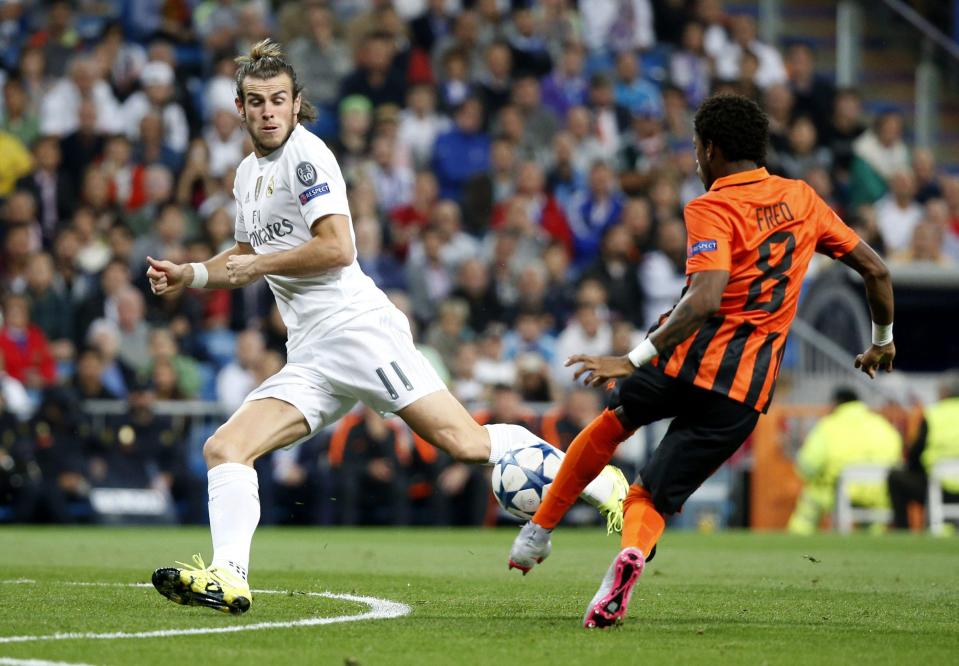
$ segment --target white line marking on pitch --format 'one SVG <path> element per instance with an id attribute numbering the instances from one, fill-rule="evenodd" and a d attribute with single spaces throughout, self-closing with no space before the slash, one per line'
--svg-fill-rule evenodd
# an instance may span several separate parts
<path id="1" fill-rule="evenodd" d="M 38 659 L 17 659 L 0 657 L 0 665 L 7 666 L 92 666 L 88 664 L 76 662 L 51 661 Z"/>
<path id="2" fill-rule="evenodd" d="M 72 632 L 35 636 L 0 636 L 0 644 L 45 641 L 72 640 L 110 640 L 128 638 L 155 638 L 160 637 L 228 633 L 278 628 L 287 628 L 325 625 L 366 620 L 391 619 L 407 615 L 412 611 L 408 605 L 393 601 L 366 596 L 325 592 L 304 592 L 294 594 L 348 601 L 368 605 L 368 610 L 363 613 L 342 616 L 305 618 L 298 620 L 279 622 L 264 622 L 244 625 L 183 629 L 169 629 L 140 632 L 109 632 L 105 633 L 85 632 Z M 107 584 L 76 582 L 66 582 L 62 585 L 105 587 L 153 587 L 146 583 L 117 583 Z M 259 594 L 289 594 L 289 591 L 275 590 L 252 590 Z M 25 665 L 40 666 L 59 662 L 38 662 L 28 660 L 16 663 Z M 0 584 L 18 584 L 25 583 L 26 579 L 0 581 Z"/>

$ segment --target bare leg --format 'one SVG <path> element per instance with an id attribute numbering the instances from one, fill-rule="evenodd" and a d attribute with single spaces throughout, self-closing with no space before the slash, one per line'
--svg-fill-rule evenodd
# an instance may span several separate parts
<path id="1" fill-rule="evenodd" d="M 214 551 L 212 565 L 228 567 L 246 580 L 248 571 L 251 542 L 260 517 L 259 489 L 257 475 L 252 466 L 255 460 L 273 450 L 292 443 L 309 434 L 309 427 L 301 413 L 289 403 L 273 398 L 245 402 L 233 416 L 208 439 L 204 446 L 204 454 L 208 467 L 209 516 Z"/>

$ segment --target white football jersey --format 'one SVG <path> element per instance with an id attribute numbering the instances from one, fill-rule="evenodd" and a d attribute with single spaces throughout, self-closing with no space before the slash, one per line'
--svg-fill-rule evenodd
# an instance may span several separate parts
<path id="1" fill-rule="evenodd" d="M 322 140 L 298 124 L 283 146 L 266 156 L 258 158 L 253 152 L 243 160 L 237 170 L 233 194 L 237 202 L 235 240 L 252 245 L 257 254 L 268 254 L 292 249 L 312 239 L 311 227 L 316 220 L 329 214 L 341 214 L 350 218 L 350 235 L 355 243 L 345 184 L 339 167 L 332 153 Z M 329 271 L 313 277 L 266 276 L 288 331 L 287 349 L 290 360 L 303 356 L 308 343 L 314 343 L 331 329 L 364 312 L 391 305 L 388 298 L 361 269 L 355 259 L 350 266 Z"/>

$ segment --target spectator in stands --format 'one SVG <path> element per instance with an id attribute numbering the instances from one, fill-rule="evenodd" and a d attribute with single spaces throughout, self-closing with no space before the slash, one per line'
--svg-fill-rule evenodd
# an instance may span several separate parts
<path id="1" fill-rule="evenodd" d="M 103 356 L 97 348 L 92 346 L 81 349 L 77 356 L 75 371 L 70 383 L 70 387 L 79 400 L 113 400 L 118 399 L 118 395 L 111 391 L 103 381 L 105 369 Z"/>
<path id="2" fill-rule="evenodd" d="M 951 223 L 948 205 L 944 199 L 930 199 L 925 206 L 925 220 L 938 227 L 942 236 L 942 251 L 951 263 L 959 263 L 959 228 L 954 227 Z"/>
<path id="3" fill-rule="evenodd" d="M 42 330 L 30 320 L 29 302 L 25 296 L 10 293 L 3 300 L 3 326 L 0 330 L 0 353 L 4 355 L 6 371 L 10 376 L 24 384 L 28 389 L 39 390 L 53 384 L 56 379 L 56 367 L 49 343 Z"/>
<path id="4" fill-rule="evenodd" d="M 851 198 L 853 203 L 873 202 L 884 194 L 893 174 L 910 170 L 909 151 L 903 139 L 903 120 L 901 115 L 894 111 L 888 111 L 879 115 L 874 123 L 874 127 L 866 131 L 853 142 L 854 159 L 851 168 Z"/>
<path id="5" fill-rule="evenodd" d="M 387 421 L 372 409 L 364 406 L 361 410 L 351 413 L 340 420 L 331 439 L 329 454 L 330 465 L 336 469 L 335 477 L 338 487 L 336 504 L 341 524 L 346 525 L 402 525 L 408 523 L 408 499 L 403 467 L 409 455 L 409 435 L 396 424 L 395 420 Z"/>
<path id="6" fill-rule="evenodd" d="M 451 32 L 453 24 L 453 16 L 449 9 L 447 0 L 429 0 L 423 12 L 410 22 L 411 39 L 414 46 L 422 50 L 427 54 L 431 53 L 435 44 Z"/>
<path id="7" fill-rule="evenodd" d="M 96 117 L 96 126 L 99 131 L 106 134 L 112 134 L 122 131 L 124 125 L 120 107 L 109 85 L 103 78 L 99 63 L 91 56 L 76 56 L 69 65 L 69 77 L 61 79 L 44 95 L 40 111 L 40 134 L 67 137 L 79 128 L 79 111 L 83 101 L 92 101 Z"/>
<path id="8" fill-rule="evenodd" d="M 648 328 L 659 321 L 660 316 L 669 311 L 676 303 L 685 284 L 686 240 L 685 226 L 679 220 L 673 219 L 662 223 L 657 231 L 657 245 L 658 249 L 645 255 L 639 270 L 639 280 L 644 292 L 644 327 Z"/>
<path id="9" fill-rule="evenodd" d="M 633 51 L 623 51 L 616 55 L 616 80 L 614 88 L 614 95 L 616 104 L 632 111 L 644 109 L 663 111 L 663 99 L 659 86 L 644 78 L 639 59 Z"/>
<path id="10" fill-rule="evenodd" d="M 25 442 L 19 449 L 22 457 L 32 469 L 32 473 L 24 475 L 26 482 L 20 489 L 15 502 L 14 511 L 16 520 L 23 522 L 49 521 L 59 523 L 74 523 L 73 505 L 85 504 L 90 488 L 86 467 L 85 455 L 91 434 L 89 424 L 69 390 L 62 387 L 51 387 L 44 390 L 37 411 L 28 424 Z"/>
<path id="11" fill-rule="evenodd" d="M 591 264 L 587 265 L 582 275 L 584 279 L 594 279 L 600 282 L 608 295 L 608 305 L 613 312 L 637 325 L 642 325 L 645 320 L 645 311 L 643 301 L 643 292 L 639 282 L 638 264 L 635 260 L 636 252 L 629 232 L 623 224 L 615 224 L 608 227 L 603 236 L 600 252 Z"/>
<path id="12" fill-rule="evenodd" d="M 107 180 L 108 201 L 115 207 L 127 211 L 134 211 L 143 205 L 146 200 L 145 178 L 146 172 L 145 167 L 134 159 L 132 144 L 126 136 L 118 135 L 109 138 L 105 146 L 103 158 L 97 168 L 98 173 Z M 100 193 L 97 189 L 88 193 L 89 184 L 84 183 L 84 194 L 92 197 L 86 202 L 95 208 L 105 209 L 106 203 L 99 199 Z"/>
<path id="13" fill-rule="evenodd" d="M 601 53 L 607 51 L 616 52 L 646 50 L 652 48 L 656 42 L 656 36 L 654 32 L 654 15 L 651 0 L 627 0 L 623 2 L 616 0 L 597 0 L 589 5 L 589 10 L 581 12 L 583 38 L 590 51 Z"/>
<path id="14" fill-rule="evenodd" d="M 148 349 L 143 358 L 148 359 L 140 375 L 152 378 L 156 385 L 158 396 L 163 396 L 164 391 L 175 392 L 166 383 L 171 369 L 175 382 L 176 395 L 187 399 L 196 398 L 201 391 L 203 379 L 200 365 L 196 360 L 181 353 L 176 338 L 170 329 L 162 328 L 154 328 L 148 332 Z M 159 378 L 157 371 L 162 365 L 163 379 Z M 121 336 L 121 355 L 123 349 Z"/>
<path id="15" fill-rule="evenodd" d="M 669 70 L 671 83 L 682 90 L 690 107 L 697 108 L 709 93 L 709 88 L 711 73 L 711 62 L 704 49 L 704 29 L 702 24 L 694 20 L 685 24 L 682 34 L 681 49 L 673 51 L 670 57 Z"/>
<path id="16" fill-rule="evenodd" d="M 25 177 L 31 172 L 33 160 L 30 153 L 20 140 L 13 134 L 0 130 L 0 153 L 4 158 L 0 163 L 0 200 L 9 195 L 13 190 L 18 180 Z"/>
<path id="17" fill-rule="evenodd" d="M 517 375 L 515 388 L 523 401 L 537 403 L 553 403 L 554 395 L 553 384 L 550 373 L 550 367 L 546 360 L 539 354 L 535 352 L 524 352 L 516 357 L 515 362 Z"/>
<path id="18" fill-rule="evenodd" d="M 798 115 L 809 115 L 818 133 L 821 137 L 827 132 L 834 109 L 836 90 L 832 82 L 825 77 L 818 74 L 815 69 L 815 57 L 812 46 L 806 42 L 798 41 L 789 46 L 786 55 L 786 68 L 789 85 L 795 100 L 795 110 Z"/>
<path id="19" fill-rule="evenodd" d="M 371 217 L 363 217 L 354 219 L 354 229 L 357 259 L 364 273 L 370 277 L 383 290 L 406 289 L 406 280 L 402 266 L 392 255 L 382 253 L 382 232 L 379 222 Z"/>
<path id="20" fill-rule="evenodd" d="M 756 84 L 763 89 L 775 84 L 781 84 L 787 82 L 787 74 L 783 59 L 778 49 L 758 39 L 756 21 L 752 16 L 742 14 L 733 17 L 731 23 L 732 43 L 713 55 L 715 59 L 716 74 L 719 79 L 728 81 L 738 79 L 743 55 L 748 51 L 753 53 L 759 61 L 755 79 Z"/>
<path id="21" fill-rule="evenodd" d="M 135 237 L 140 237 L 150 233 L 161 214 L 162 207 L 173 198 L 174 186 L 174 180 L 171 172 L 167 167 L 157 164 L 149 166 L 145 171 L 144 180 L 145 201 L 136 212 L 124 217 L 123 225 L 131 230 Z M 144 259 L 140 257 L 137 265 Z"/>
<path id="22" fill-rule="evenodd" d="M 340 97 L 345 98 L 355 94 L 367 98 L 374 107 L 386 104 L 403 105 L 406 93 L 405 77 L 394 68 L 396 56 L 394 43 L 391 35 L 383 32 L 373 32 L 364 37 L 362 45 L 358 52 L 357 69 L 341 80 Z"/>
<path id="23" fill-rule="evenodd" d="M 912 165 L 917 187 L 915 198 L 917 202 L 924 205 L 930 200 L 942 197 L 943 193 L 937 168 L 935 154 L 930 148 L 916 148 L 912 154 Z"/>
<path id="24" fill-rule="evenodd" d="M 478 408 L 480 404 L 485 398 L 486 386 L 476 376 L 476 366 L 479 358 L 478 345 L 474 342 L 467 342 L 459 346 L 456 353 L 456 358 L 450 369 L 452 374 L 450 386 L 451 391 L 468 410 L 473 411 Z"/>
<path id="25" fill-rule="evenodd" d="M 266 351 L 265 342 L 262 333 L 254 329 L 248 329 L 239 333 L 236 338 L 235 353 L 235 358 L 218 372 L 216 380 L 216 397 L 219 403 L 226 409 L 234 411 L 239 408 L 249 392 L 257 385 L 255 369 Z"/>
<path id="26" fill-rule="evenodd" d="M 406 278 L 415 317 L 421 321 L 429 322 L 435 316 L 437 304 L 445 298 L 453 288 L 453 278 L 442 257 L 443 237 L 438 228 L 431 226 L 423 229 L 418 245 L 422 249 L 415 252 L 406 265 Z"/>
<path id="27" fill-rule="evenodd" d="M 411 154 L 415 168 L 424 170 L 431 163 L 435 142 L 438 136 L 450 128 L 450 120 L 436 111 L 436 94 L 433 87 L 423 84 L 410 87 L 407 96 L 407 107 L 401 111 L 397 138 L 400 145 Z"/>
<path id="28" fill-rule="evenodd" d="M 845 467 L 859 464 L 895 465 L 902 458 L 902 439 L 898 432 L 884 417 L 871 411 L 865 403 L 861 402 L 855 390 L 847 387 L 838 387 L 833 393 L 833 410 L 818 422 L 803 442 L 796 457 L 797 470 L 804 483 L 803 490 L 788 524 L 789 533 L 804 535 L 812 534 L 817 530 L 822 516 L 832 511 L 835 501 L 837 480 Z M 873 508 L 888 506 L 889 498 L 883 485 L 858 482 L 849 486 L 849 496 L 854 505 Z"/>
<path id="29" fill-rule="evenodd" d="M 638 109 L 633 113 L 630 129 L 625 135 L 620 145 L 618 158 L 620 171 L 620 185 L 627 194 L 637 193 L 647 187 L 650 179 L 665 160 L 667 147 L 661 111 L 651 107 Z"/>
<path id="30" fill-rule="evenodd" d="M 497 295 L 495 287 L 490 278 L 489 269 L 485 263 L 479 259 L 473 258 L 461 263 L 458 275 L 457 284 L 451 295 L 466 301 L 470 309 L 469 324 L 471 329 L 475 332 L 485 331 L 490 323 L 501 321 L 503 314 L 503 307 Z"/>
<path id="31" fill-rule="evenodd" d="M 452 129 L 438 136 L 434 146 L 433 161 L 433 168 L 439 182 L 441 197 L 458 200 L 462 194 L 463 187 L 470 178 L 478 173 L 486 170 L 489 166 L 490 141 L 488 136 L 482 132 L 482 109 L 479 100 L 471 96 L 456 108 L 454 116 L 455 124 Z"/>
<path id="32" fill-rule="evenodd" d="M 306 8 L 306 24 L 304 34 L 291 41 L 288 48 L 289 58 L 297 73 L 298 79 L 303 86 L 306 97 L 320 110 L 321 116 L 334 113 L 333 108 L 337 101 L 341 82 L 352 71 L 352 62 L 350 54 L 345 45 L 337 38 L 335 17 L 329 7 L 313 4 Z"/>
<path id="33" fill-rule="evenodd" d="M 24 146 L 31 146 L 39 135 L 39 120 L 35 110 L 30 107 L 28 94 L 23 81 L 19 76 L 14 75 L 7 78 L 3 84 L 3 120 L 0 124 L 0 131 L 15 137 Z"/>
<path id="34" fill-rule="evenodd" d="M 914 229 L 923 217 L 923 209 L 914 199 L 916 193 L 915 180 L 910 170 L 904 170 L 890 174 L 889 180 L 890 192 L 875 203 L 875 208 L 878 226 L 883 238 L 886 253 L 893 253 L 906 250 L 913 236 Z"/>
<path id="35" fill-rule="evenodd" d="M 151 327 L 145 320 L 145 306 L 142 294 L 134 288 L 129 286 L 120 288 L 115 295 L 116 318 L 115 322 L 118 328 L 119 338 L 118 355 L 122 362 L 128 366 L 138 371 L 145 371 L 149 365 L 150 359 L 149 352 Z"/>
<path id="36" fill-rule="evenodd" d="M 512 53 L 512 59 L 515 64 L 515 72 L 520 75 L 529 75 L 538 80 L 548 74 L 552 68 L 552 59 L 548 50 L 546 41 L 538 30 L 530 2 L 521 2 L 513 3 L 512 19 L 510 23 L 506 25 L 504 32 Z"/>
<path id="37" fill-rule="evenodd" d="M 948 267 L 954 264 L 952 259 L 944 250 L 944 235 L 943 228 L 931 221 L 922 220 L 913 227 L 911 242 L 909 246 L 891 255 L 889 263 L 921 263 L 937 267 Z"/>
<path id="38" fill-rule="evenodd" d="M 542 105 L 540 83 L 535 76 L 525 74 L 517 77 L 513 85 L 512 102 L 524 121 L 524 131 L 523 142 L 532 150 L 534 155 L 539 156 L 547 153 L 552 142 L 553 137 L 559 128 L 559 120 L 550 109 Z"/>
<path id="39" fill-rule="evenodd" d="M 27 266 L 25 294 L 30 304 L 30 318 L 40 329 L 50 343 L 51 351 L 55 358 L 67 361 L 73 357 L 74 321 L 73 304 L 64 292 L 58 282 L 52 257 L 48 253 L 40 252 L 32 255 Z"/>
<path id="40" fill-rule="evenodd" d="M 358 95 L 352 95 L 341 100 L 339 107 L 339 134 L 329 142 L 329 146 L 342 170 L 346 182 L 350 184 L 354 182 L 357 170 L 366 158 L 368 147 L 369 135 L 372 119 L 372 106 L 368 98 Z"/>
<path id="41" fill-rule="evenodd" d="M 848 183 L 855 153 L 854 144 L 866 130 L 866 126 L 863 121 L 860 96 L 855 90 L 848 88 L 837 90 L 832 116 L 829 123 L 821 139 L 821 143 L 829 148 L 833 156 L 833 167 L 836 181 L 843 184 Z"/>
<path id="42" fill-rule="evenodd" d="M 450 369 L 455 366 L 457 351 L 460 345 L 469 341 L 474 337 L 474 333 L 467 325 L 469 309 L 466 303 L 459 299 L 451 298 L 442 302 L 439 306 L 436 320 L 430 326 L 426 333 L 426 343 L 437 351 L 440 355 L 444 364 Z"/>
<path id="43" fill-rule="evenodd" d="M 409 250 L 409 244 L 418 237 L 419 233 L 431 220 L 433 208 L 437 202 L 438 192 L 438 186 L 435 176 L 429 170 L 422 170 L 415 175 L 412 199 L 407 205 L 396 208 L 390 212 L 390 250 L 399 259 L 405 259 Z"/>
<path id="44" fill-rule="evenodd" d="M 891 470 L 888 479 L 888 489 L 893 509 L 895 529 L 905 529 L 909 528 L 908 507 L 910 503 L 926 504 L 928 493 L 928 473 L 938 461 L 959 458 L 959 438 L 956 434 L 959 430 L 959 373 L 952 371 L 943 375 L 939 388 L 939 401 L 925 408 L 918 436 L 908 449 L 905 468 Z M 947 502 L 959 502 L 959 478 L 947 478 L 942 481 L 943 500 Z"/>
<path id="45" fill-rule="evenodd" d="M 4 355 L 0 353 L 0 438 L 4 437 L 17 436 L 8 429 L 9 423 L 7 417 L 12 415 L 17 421 L 22 422 L 28 420 L 34 412 L 35 405 L 22 382 L 10 376 L 6 371 L 5 359 Z M 4 447 L 5 440 L 0 439 L 0 447 L 9 449 L 10 442 Z"/>
<path id="46" fill-rule="evenodd" d="M 209 172 L 215 178 L 219 178 L 230 169 L 235 169 L 245 156 L 244 149 L 244 142 L 246 135 L 241 127 L 235 109 L 216 109 L 213 114 L 212 126 L 203 134 L 209 153 Z"/>
<path id="47" fill-rule="evenodd" d="M 832 162 L 832 157 L 827 148 L 817 144 L 817 132 L 813 120 L 808 116 L 798 116 L 793 121 L 790 127 L 788 148 L 779 154 L 779 168 L 785 177 L 795 179 L 801 179 L 806 172 L 814 168 L 829 169 Z"/>
<path id="48" fill-rule="evenodd" d="M 609 353 L 611 348 L 611 327 L 602 317 L 599 304 L 581 298 L 577 304 L 574 317 L 558 337 L 555 355 L 556 362 L 553 367 L 553 376 L 561 386 L 567 387 L 573 384 L 573 373 L 571 369 L 564 366 L 565 360 L 575 354 L 603 355 Z"/>
<path id="49" fill-rule="evenodd" d="M 60 143 L 63 159 L 63 164 L 70 166 L 67 172 L 72 182 L 74 191 L 79 191 L 89 166 L 99 159 L 103 152 L 105 144 L 105 136 L 98 125 L 98 113 L 96 103 L 91 99 L 84 99 L 79 103 L 78 114 L 78 121 L 76 129 L 60 139 Z"/>
<path id="50" fill-rule="evenodd" d="M 571 132 L 563 131 L 554 136 L 552 169 L 547 173 L 546 189 L 554 196 L 561 208 L 566 209 L 573 194 L 586 187 L 586 170 L 580 168 L 578 163 L 580 152 L 576 147 L 575 140 Z M 600 151 L 598 141 L 591 137 Z"/>
<path id="51" fill-rule="evenodd" d="M 574 265 L 582 269 L 596 257 L 602 239 L 608 229 L 619 221 L 625 199 L 618 189 L 612 169 L 607 163 L 599 161 L 590 166 L 588 184 L 588 190 L 573 194 L 569 203 L 569 228 L 573 235 Z"/>
<path id="52" fill-rule="evenodd" d="M 544 416 L 542 422 L 542 436 L 549 443 L 564 451 L 568 448 L 574 437 L 590 423 L 601 412 L 601 403 L 596 390 L 578 386 L 573 386 L 565 392 L 562 404 L 551 409 Z"/>
<path id="53" fill-rule="evenodd" d="M 134 253 L 140 257 L 146 257 L 169 256 L 176 260 L 184 255 L 184 242 L 187 236 L 188 222 L 184 208 L 178 203 L 169 201 L 160 207 L 153 229 L 148 234 L 140 236 L 135 243 Z"/>
<path id="54" fill-rule="evenodd" d="M 476 92 L 483 101 L 484 108 L 488 116 L 495 116 L 501 108 L 509 102 L 512 88 L 512 53 L 508 44 L 501 41 L 495 41 L 486 47 L 485 58 L 485 66 L 476 79 Z"/>
<path id="55" fill-rule="evenodd" d="M 185 465 L 183 452 L 174 447 L 180 438 L 173 427 L 171 416 L 157 416 L 153 410 L 154 395 L 152 386 L 147 382 L 140 382 L 131 387 L 126 413 L 106 416 L 103 427 L 96 436 L 95 454 L 91 462 L 91 479 L 96 486 L 126 488 L 170 487 L 173 474 L 160 475 L 160 465 L 161 459 L 169 467 Z"/>
<path id="56" fill-rule="evenodd" d="M 592 116 L 588 108 L 581 106 L 577 106 L 570 109 L 566 116 L 566 129 L 572 142 L 572 152 L 571 159 L 572 167 L 577 175 L 573 177 L 584 181 L 595 163 L 602 161 L 612 161 L 616 152 L 610 152 L 607 148 L 598 138 Z"/>
<path id="57" fill-rule="evenodd" d="M 572 107 L 584 106 L 587 102 L 588 96 L 588 82 L 584 72 L 584 63 L 585 53 L 582 45 L 576 42 L 569 42 L 563 45 L 562 54 L 557 61 L 557 65 L 549 75 L 543 79 L 541 89 L 542 104 L 551 110 L 556 118 L 565 118 Z"/>
<path id="58" fill-rule="evenodd" d="M 37 216 L 41 227 L 45 247 L 50 247 L 55 233 L 60 224 L 68 220 L 75 202 L 75 193 L 72 182 L 61 170 L 62 158 L 59 143 L 55 137 L 43 137 L 33 145 L 34 171 L 18 181 L 17 188 L 29 191 L 37 202 L 38 212 Z"/>
<path id="59" fill-rule="evenodd" d="M 66 70 L 68 60 L 77 50 L 80 44 L 80 37 L 75 26 L 75 18 L 71 4 L 65 0 L 57 0 L 49 4 L 46 13 L 46 21 L 44 27 L 33 34 L 30 39 L 30 45 L 41 49 L 49 72 L 55 76 L 62 76 Z"/>
<path id="60" fill-rule="evenodd" d="M 371 145 L 371 158 L 365 169 L 365 174 L 373 184 L 379 208 L 387 213 L 407 205 L 412 201 L 414 185 L 414 172 L 408 167 L 397 163 L 394 140 L 382 134 L 374 138 Z"/>
<path id="61" fill-rule="evenodd" d="M 512 198 L 496 206 L 493 212 L 492 225 L 494 229 L 510 230 L 523 236 L 525 240 L 535 243 L 549 239 L 560 241 L 568 248 L 572 248 L 572 237 L 565 214 L 553 197 L 546 192 L 545 176 L 541 166 L 532 160 L 519 165 L 516 181 L 516 192 Z"/>
<path id="62" fill-rule="evenodd" d="M 503 353 L 505 358 L 509 360 L 515 360 L 524 354 L 533 354 L 550 364 L 556 360 L 556 340 L 549 330 L 549 318 L 546 312 L 533 306 L 519 311 L 516 317 L 513 329 L 506 333 L 503 338 Z"/>

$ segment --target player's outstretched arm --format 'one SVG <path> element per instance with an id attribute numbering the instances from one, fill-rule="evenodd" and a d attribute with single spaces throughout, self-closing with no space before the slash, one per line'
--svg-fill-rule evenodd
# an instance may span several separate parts
<path id="1" fill-rule="evenodd" d="M 147 273 L 153 293 L 160 295 L 175 294 L 188 287 L 216 289 L 242 286 L 231 281 L 227 271 L 227 265 L 231 258 L 242 255 L 253 255 L 254 251 L 251 245 L 247 243 L 237 242 L 234 247 L 224 251 L 199 265 L 189 264 L 178 264 L 168 261 L 146 257 L 149 265 Z M 205 268 L 205 275 L 196 275 L 203 270 L 198 266 Z"/>
<path id="2" fill-rule="evenodd" d="M 672 311 L 664 324 L 626 356 L 599 356 L 575 355 L 566 361 L 565 366 L 580 364 L 574 375 L 575 380 L 585 376 L 584 383 L 590 386 L 598 386 L 611 379 L 628 376 L 638 367 L 646 363 L 663 351 L 673 348 L 698 330 L 709 317 L 719 310 L 723 294 L 729 279 L 729 272 L 724 270 L 697 271 L 691 275 L 689 287 Z"/>
<path id="3" fill-rule="evenodd" d="M 231 257 L 227 265 L 227 272 L 236 284 L 245 284 L 263 275 L 271 274 L 292 277 L 309 277 L 319 275 L 330 270 L 349 266 L 355 258 L 355 251 L 350 229 L 350 221 L 347 216 L 340 214 L 322 216 L 314 222 L 311 228 L 313 239 L 290 250 L 260 255 Z"/>
<path id="4" fill-rule="evenodd" d="M 892 283 L 888 268 L 876 252 L 866 242 L 859 242 L 853 250 L 840 258 L 842 262 L 857 271 L 863 278 L 873 324 L 873 338 L 871 346 L 862 354 L 858 355 L 855 360 L 855 366 L 873 378 L 879 368 L 891 373 L 896 352 L 892 334 L 892 327 L 894 312 L 894 301 Z"/>

